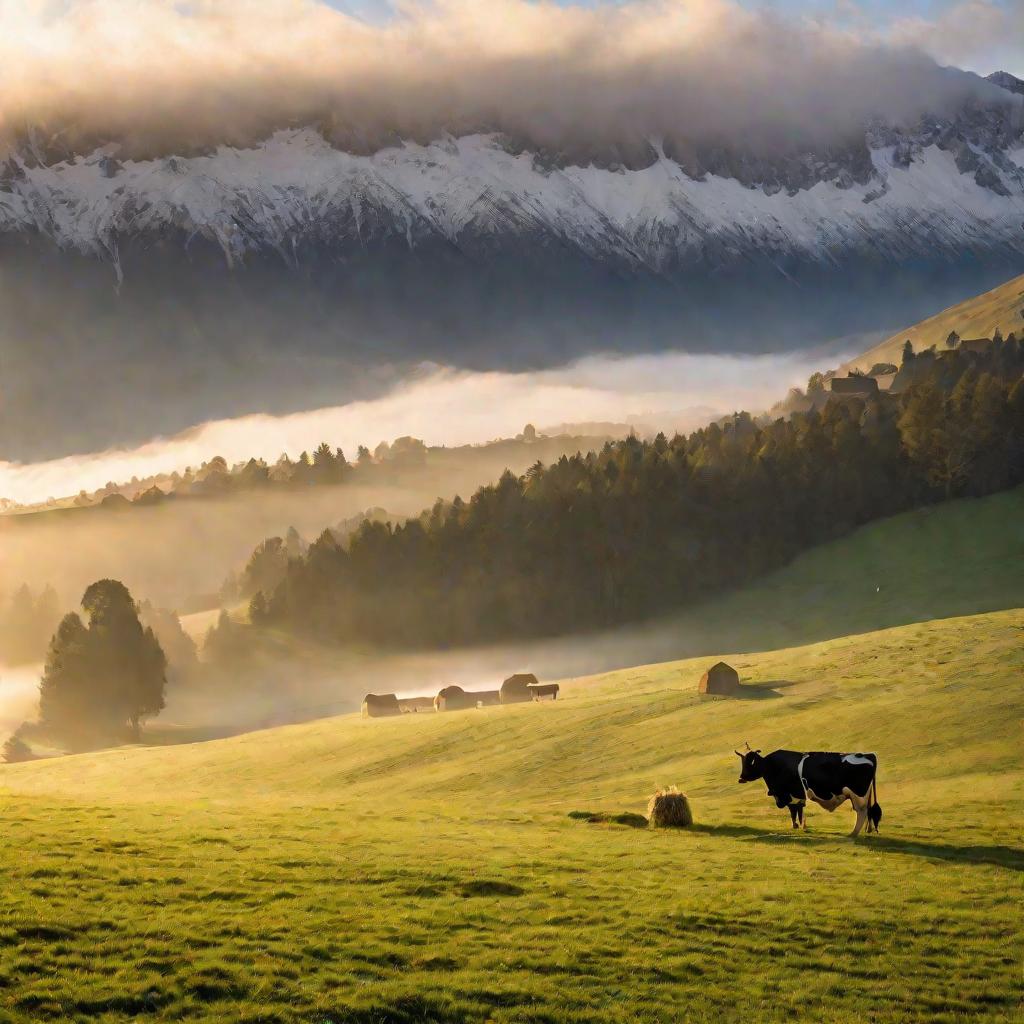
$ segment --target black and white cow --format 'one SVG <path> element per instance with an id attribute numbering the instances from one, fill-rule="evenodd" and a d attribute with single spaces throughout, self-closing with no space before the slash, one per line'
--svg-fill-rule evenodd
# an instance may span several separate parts
<path id="1" fill-rule="evenodd" d="M 763 757 L 758 749 L 735 752 L 741 759 L 740 784 L 764 778 L 770 794 L 780 808 L 789 806 L 794 828 L 799 823 L 805 826 L 803 811 L 806 799 L 810 799 L 831 812 L 849 799 L 858 816 L 852 835 L 857 837 L 867 822 L 869 832 L 878 830 L 883 811 L 877 801 L 877 758 L 874 754 L 822 752 L 803 752 L 779 750 Z"/>

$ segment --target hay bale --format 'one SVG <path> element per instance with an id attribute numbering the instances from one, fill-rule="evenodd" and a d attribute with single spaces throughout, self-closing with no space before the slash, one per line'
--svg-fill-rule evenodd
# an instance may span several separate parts
<path id="1" fill-rule="evenodd" d="M 650 798 L 648 806 L 648 821 L 650 827 L 663 828 L 686 828 L 693 825 L 693 815 L 687 797 L 674 786 L 659 790 Z"/>
<path id="2" fill-rule="evenodd" d="M 723 662 L 718 662 L 707 670 L 700 679 L 698 685 L 698 693 L 702 694 L 727 696 L 737 694 L 740 689 L 740 681 L 738 672 L 734 668 Z"/>

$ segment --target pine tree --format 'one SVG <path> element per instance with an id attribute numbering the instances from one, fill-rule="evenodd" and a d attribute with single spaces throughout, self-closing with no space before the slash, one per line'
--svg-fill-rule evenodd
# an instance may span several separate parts
<path id="1" fill-rule="evenodd" d="M 88 617 L 88 628 L 75 612 L 64 616 L 50 645 L 40 687 L 40 720 L 59 733 L 75 737 L 89 735 L 110 738 L 126 727 L 137 740 L 142 719 L 163 710 L 166 681 L 166 658 L 151 628 L 143 627 L 130 594 L 121 582 L 107 579 L 91 584 L 83 596 L 82 607 Z"/>
<path id="2" fill-rule="evenodd" d="M 74 735 L 88 729 L 95 716 L 95 711 L 90 687 L 92 682 L 88 631 L 77 613 L 71 612 L 62 619 L 51 641 L 40 683 L 39 718 L 43 725 L 61 735 Z"/>

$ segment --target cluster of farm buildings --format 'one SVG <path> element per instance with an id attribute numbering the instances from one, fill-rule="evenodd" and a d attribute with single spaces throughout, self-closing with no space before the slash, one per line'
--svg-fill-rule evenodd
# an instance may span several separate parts
<path id="1" fill-rule="evenodd" d="M 363 701 L 361 711 L 363 717 L 385 717 L 424 711 L 450 711 L 527 702 L 558 698 L 559 687 L 557 683 L 541 684 L 533 674 L 515 674 L 504 680 L 498 690 L 468 691 L 457 685 L 444 686 L 434 697 L 424 696 L 400 698 L 395 694 L 367 694 Z"/>
<path id="2" fill-rule="evenodd" d="M 434 696 L 399 697 L 395 694 L 367 694 L 362 702 L 361 713 L 364 718 L 398 716 L 403 714 L 434 711 L 441 712 L 557 699 L 560 687 L 557 683 L 541 684 L 533 674 L 515 674 L 504 680 L 498 690 L 470 691 L 456 685 L 445 686 Z M 738 673 L 724 662 L 718 662 L 705 672 L 698 683 L 698 693 L 706 695 L 727 696 L 737 695 L 743 690 Z"/>

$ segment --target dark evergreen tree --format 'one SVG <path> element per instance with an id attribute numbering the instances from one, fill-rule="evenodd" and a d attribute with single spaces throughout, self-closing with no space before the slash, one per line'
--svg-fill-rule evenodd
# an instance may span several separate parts
<path id="1" fill-rule="evenodd" d="M 88 618 L 88 628 L 75 612 L 65 616 L 52 640 L 40 686 L 40 715 L 42 723 L 60 733 L 80 737 L 84 735 L 113 738 L 125 729 L 137 740 L 142 719 L 162 711 L 166 684 L 166 658 L 153 632 L 140 623 L 136 606 L 124 585 L 114 580 L 102 580 L 90 585 L 83 596 L 82 607 Z"/>
<path id="2" fill-rule="evenodd" d="M 251 620 L 334 642 L 417 646 L 446 645 L 607 627 L 698 599 L 777 567 L 809 545 L 840 536 L 864 522 L 926 502 L 991 491 L 1024 482 L 1024 394 L 1021 353 L 1004 345 L 986 354 L 926 351 L 905 360 L 901 374 L 910 369 L 905 392 L 865 397 L 825 395 L 820 407 L 763 425 L 741 412 L 685 437 L 628 438 L 596 452 L 532 466 L 521 478 L 507 472 L 467 501 L 439 502 L 406 524 L 364 521 L 341 546 L 329 531 L 287 565 L 283 578 Z M 404 448 L 398 442 L 386 451 L 390 461 Z"/>

